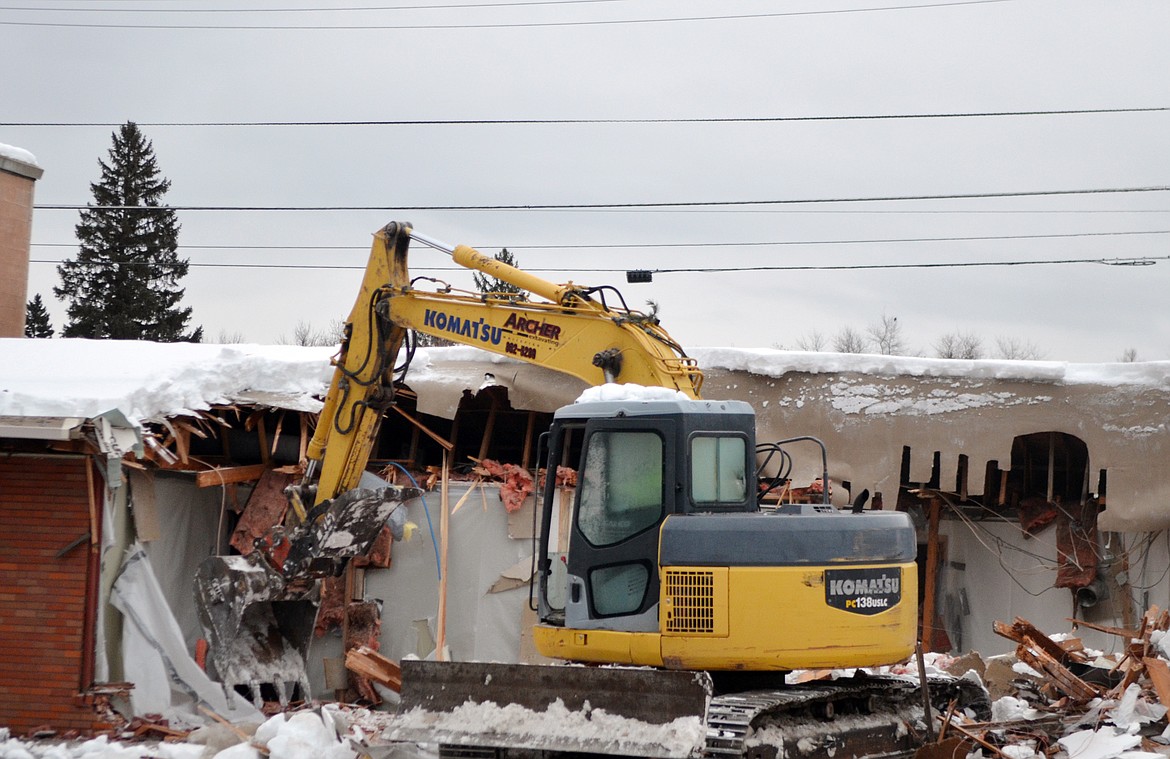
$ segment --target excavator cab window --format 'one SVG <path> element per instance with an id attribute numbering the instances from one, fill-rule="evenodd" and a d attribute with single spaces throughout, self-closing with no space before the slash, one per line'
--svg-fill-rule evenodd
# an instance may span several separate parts
<path id="1" fill-rule="evenodd" d="M 652 431 L 597 431 L 590 437 L 581 478 L 577 520 L 582 534 L 594 547 L 605 547 L 617 544 L 657 524 L 664 515 L 664 445 L 659 433 Z"/>
<path id="2" fill-rule="evenodd" d="M 747 441 L 743 435 L 723 435 L 697 434 L 692 437 L 690 445 L 691 485 L 691 500 L 696 507 L 703 508 L 732 505 L 739 506 L 748 498 L 747 453 Z"/>

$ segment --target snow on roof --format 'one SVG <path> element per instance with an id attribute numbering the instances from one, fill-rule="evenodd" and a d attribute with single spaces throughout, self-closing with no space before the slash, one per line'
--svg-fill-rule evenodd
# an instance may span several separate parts
<path id="1" fill-rule="evenodd" d="M 5 158 L 25 164 L 37 168 L 41 168 L 32 153 L 26 150 L 13 146 L 2 143 L 0 143 L 0 158 Z"/>
<path id="2" fill-rule="evenodd" d="M 993 359 L 963 360 L 865 354 L 846 354 L 768 349 L 700 348 L 689 352 L 705 368 L 718 368 L 750 372 L 759 375 L 776 377 L 799 372 L 814 374 L 847 373 L 893 377 L 905 376 L 947 378 L 990 379 L 1072 385 L 1079 384 L 1110 386 L 1135 385 L 1170 388 L 1170 361 L 1082 364 L 1054 361 L 997 360 Z"/>
<path id="3" fill-rule="evenodd" d="M 278 399 L 271 405 L 314 412 L 322 406 L 316 397 L 324 393 L 333 372 L 328 360 L 336 348 L 307 348 L 290 346 L 222 345 L 103 340 L 14 338 L 0 341 L 0 416 L 48 416 L 93 417 L 115 408 L 137 423 L 208 408 L 213 404 L 248 400 L 251 392 Z"/>
<path id="4" fill-rule="evenodd" d="M 116 408 L 136 422 L 205 409 L 217 403 L 256 402 L 297 410 L 316 411 L 331 378 L 333 347 L 267 346 L 242 344 L 225 345 L 104 340 L 0 338 L 0 416 L 92 417 Z M 954 360 L 784 351 L 769 349 L 708 348 L 692 351 L 704 368 L 734 370 L 778 378 L 789 373 L 854 373 L 884 376 L 944 377 L 1027 381 L 1051 384 L 1139 385 L 1170 388 L 1170 361 L 1108 364 L 1075 364 L 1047 361 Z M 419 349 L 411 368 L 408 383 L 434 382 L 456 362 L 521 363 L 468 347 Z"/>

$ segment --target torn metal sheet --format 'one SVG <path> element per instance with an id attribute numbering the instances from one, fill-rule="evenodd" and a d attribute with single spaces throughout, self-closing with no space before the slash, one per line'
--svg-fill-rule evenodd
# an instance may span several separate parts
<path id="1" fill-rule="evenodd" d="M 63 441 L 80 437 L 80 428 L 86 419 L 78 417 L 25 416 L 0 416 L 0 438 L 11 438 Z"/>
<path id="2" fill-rule="evenodd" d="M 112 409 L 92 418 L 98 447 L 107 456 L 106 484 L 115 489 L 123 484 L 121 460 L 129 453 L 133 453 L 136 458 L 142 458 L 144 454 L 142 431 L 128 419 L 124 413 L 117 409 Z"/>

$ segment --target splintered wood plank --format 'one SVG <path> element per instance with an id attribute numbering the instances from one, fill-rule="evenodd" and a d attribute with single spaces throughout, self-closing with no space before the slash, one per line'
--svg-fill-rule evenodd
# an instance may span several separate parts
<path id="1" fill-rule="evenodd" d="M 345 662 L 346 668 L 355 673 L 385 686 L 396 692 L 401 692 L 402 680 L 401 669 L 397 663 L 380 654 L 367 646 L 359 646 L 346 651 Z"/>
<path id="2" fill-rule="evenodd" d="M 1082 680 L 1044 651 L 1031 645 L 1031 641 L 1019 646 L 1017 650 L 1018 658 L 1038 670 L 1048 675 L 1053 686 L 1074 700 L 1084 702 L 1098 696 L 1099 692 L 1096 688 Z"/>
<path id="3" fill-rule="evenodd" d="M 197 473 L 195 480 L 197 488 L 216 487 L 228 484 L 250 481 L 260 479 L 270 468 L 265 464 L 257 464 L 231 467 L 218 467 Z"/>
<path id="4" fill-rule="evenodd" d="M 1143 660 L 1147 674 L 1162 705 L 1170 707 L 1170 664 L 1161 658 L 1151 657 Z"/>

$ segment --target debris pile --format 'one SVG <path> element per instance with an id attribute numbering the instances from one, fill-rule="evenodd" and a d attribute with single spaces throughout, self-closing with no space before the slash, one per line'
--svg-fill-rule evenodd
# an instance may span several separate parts
<path id="1" fill-rule="evenodd" d="M 1047 635 L 1019 617 L 1011 624 L 996 622 L 996 633 L 1017 643 L 1015 655 L 982 661 L 977 655 L 958 659 L 949 671 L 972 668 L 984 679 L 993 700 L 991 721 L 978 722 L 953 707 L 944 715 L 934 715 L 940 724 L 937 741 L 922 748 L 919 759 L 950 759 L 968 754 L 1006 759 L 1065 756 L 1075 759 L 1153 759 L 1170 756 L 1170 730 L 1166 719 L 1170 695 L 1170 613 L 1154 607 L 1145 614 L 1138 629 L 1106 627 L 1078 621 L 1077 625 L 1119 637 L 1118 653 L 1109 655 L 1086 648 L 1076 635 Z"/>

